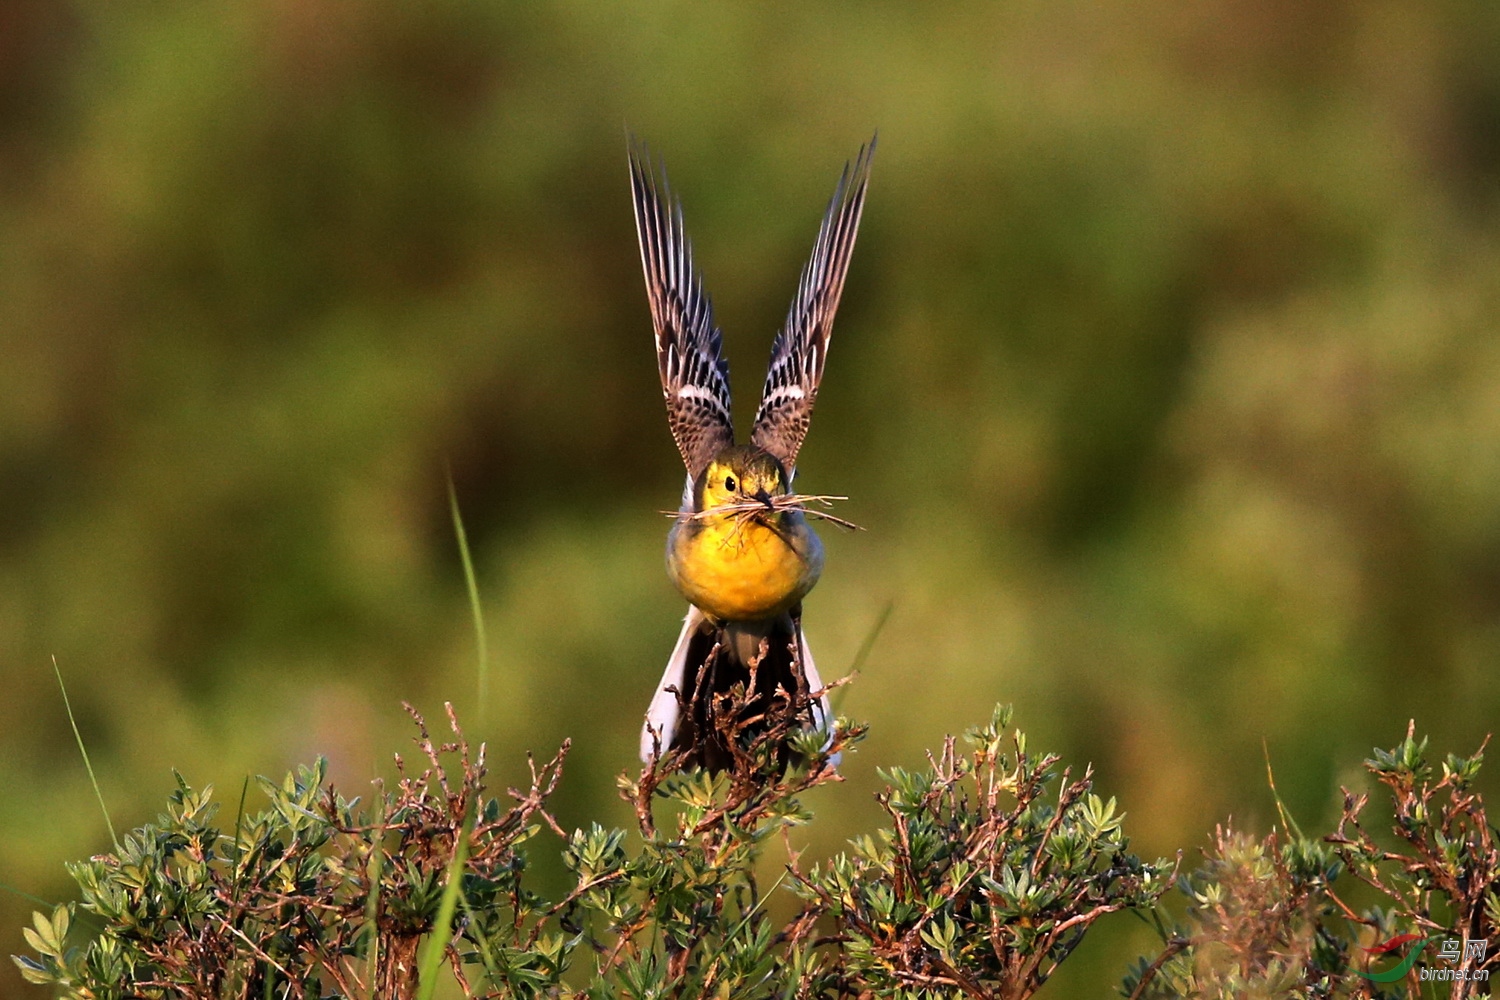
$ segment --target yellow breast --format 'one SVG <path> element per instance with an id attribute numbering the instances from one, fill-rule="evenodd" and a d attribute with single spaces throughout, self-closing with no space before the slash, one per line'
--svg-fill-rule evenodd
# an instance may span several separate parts
<path id="1" fill-rule="evenodd" d="M 821 542 L 799 514 L 782 515 L 779 524 L 771 525 L 752 520 L 738 520 L 730 516 L 677 522 L 669 535 L 667 549 L 668 572 L 677 588 L 691 603 L 717 619 L 731 621 L 759 621 L 782 614 L 801 600 L 817 582 L 824 561 Z"/>

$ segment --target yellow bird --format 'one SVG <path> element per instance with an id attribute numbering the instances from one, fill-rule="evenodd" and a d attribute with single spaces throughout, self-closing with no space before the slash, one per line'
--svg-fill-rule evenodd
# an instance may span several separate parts
<path id="1" fill-rule="evenodd" d="M 825 732 L 832 727 L 830 707 L 802 629 L 802 601 L 819 579 L 824 561 L 822 544 L 795 504 L 777 503 L 791 494 L 796 465 L 825 364 L 832 326 L 860 222 L 875 143 L 873 139 L 845 169 L 825 215 L 784 326 L 773 342 L 770 363 L 749 444 L 735 445 L 727 364 L 721 353 L 722 337 L 696 271 L 679 204 L 642 149 L 632 148 L 629 159 L 635 217 L 669 425 L 688 472 L 680 512 L 667 538 L 667 574 L 691 606 L 647 713 L 639 750 L 644 762 L 669 749 L 685 750 L 689 762 L 716 769 L 727 760 L 713 717 L 713 696 L 753 681 L 756 695 L 768 700 L 780 693 L 806 708 L 802 725 Z"/>

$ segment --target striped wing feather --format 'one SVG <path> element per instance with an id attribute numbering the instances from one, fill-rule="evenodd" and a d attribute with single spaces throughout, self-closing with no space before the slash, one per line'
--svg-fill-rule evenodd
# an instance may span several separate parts
<path id="1" fill-rule="evenodd" d="M 634 211 L 649 302 L 653 320 L 659 369 L 671 431 L 692 480 L 697 477 L 720 450 L 733 444 L 733 435 L 728 365 L 721 352 L 722 334 L 713 321 L 712 305 L 693 266 L 691 245 L 685 234 L 680 204 L 673 198 L 663 169 L 659 179 L 644 148 L 632 144 L 629 158 Z"/>
<path id="2" fill-rule="evenodd" d="M 773 342 L 770 363 L 752 434 L 752 442 L 777 457 L 789 472 L 793 469 L 807 430 L 826 359 L 831 331 L 860 222 L 875 144 L 875 139 L 862 148 L 851 169 L 847 164 L 823 220 L 811 257 L 803 269 L 796 294 L 784 326 Z"/>

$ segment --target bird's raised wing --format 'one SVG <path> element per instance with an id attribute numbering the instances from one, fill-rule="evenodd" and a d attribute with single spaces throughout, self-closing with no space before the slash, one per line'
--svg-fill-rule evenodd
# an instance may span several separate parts
<path id="1" fill-rule="evenodd" d="M 646 150 L 632 143 L 629 160 L 635 217 L 648 296 L 654 327 L 659 369 L 671 430 L 691 479 L 695 479 L 719 451 L 733 444 L 728 365 L 721 353 L 722 334 L 713 321 L 712 306 L 693 267 L 691 246 L 685 235 L 680 204 L 673 200 L 664 170 L 660 175 L 660 186 Z"/>
<path id="2" fill-rule="evenodd" d="M 825 364 L 831 330 L 860 221 L 876 141 L 872 141 L 860 150 L 852 168 L 847 165 L 825 214 L 811 257 L 803 270 L 796 295 L 785 324 L 773 343 L 769 369 L 755 420 L 751 441 L 777 457 L 790 474 L 805 436 Z"/>

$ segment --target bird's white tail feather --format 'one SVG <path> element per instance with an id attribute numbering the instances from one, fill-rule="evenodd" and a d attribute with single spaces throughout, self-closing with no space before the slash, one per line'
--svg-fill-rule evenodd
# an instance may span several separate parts
<path id="1" fill-rule="evenodd" d="M 649 763 L 656 753 L 665 753 L 671 746 L 678 722 L 678 705 L 677 692 L 684 691 L 685 677 L 685 662 L 691 638 L 703 622 L 705 616 L 697 607 L 690 605 L 682 630 L 648 709 L 641 736 L 639 753 L 643 762 Z"/>
<path id="2" fill-rule="evenodd" d="M 640 739 L 639 755 L 643 762 L 649 763 L 656 754 L 663 753 L 670 748 L 676 732 L 679 708 L 678 693 L 684 690 L 686 658 L 691 639 L 705 620 L 704 614 L 696 607 L 690 605 L 679 637 L 647 711 Z M 800 624 L 797 628 L 797 641 L 800 651 L 800 659 L 809 693 L 821 692 L 824 687 Z M 829 734 L 826 746 L 832 743 L 834 721 L 827 692 L 823 692 L 814 698 L 811 707 L 813 729 Z M 836 767 L 840 761 L 837 755 L 829 762 Z"/>
<path id="3" fill-rule="evenodd" d="M 797 640 L 800 651 L 800 658 L 809 693 L 813 694 L 822 691 L 811 703 L 813 728 L 827 733 L 827 740 L 824 744 L 825 751 L 832 743 L 834 738 L 834 719 L 829 698 L 817 669 L 799 621 L 797 628 Z M 836 754 L 829 758 L 830 765 L 836 767 L 841 762 L 841 754 Z"/>

